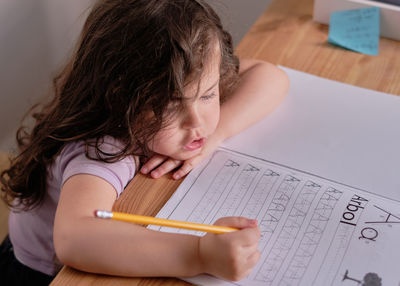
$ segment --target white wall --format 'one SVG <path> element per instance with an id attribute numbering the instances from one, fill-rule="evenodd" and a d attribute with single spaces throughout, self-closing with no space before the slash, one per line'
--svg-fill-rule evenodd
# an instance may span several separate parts
<path id="1" fill-rule="evenodd" d="M 40 97 L 44 96 L 51 86 L 51 80 L 53 76 L 72 51 L 75 42 L 87 14 L 89 5 L 95 0 L 0 0 L 0 151 L 9 151 L 15 147 L 15 133 L 23 116 L 30 106 L 38 101 Z M 235 46 L 258 17 L 266 8 L 271 0 L 208 0 L 220 15 L 224 24 L 232 34 Z"/>
<path id="2" fill-rule="evenodd" d="M 15 146 L 15 132 L 18 127 L 23 116 L 30 106 L 38 101 L 40 97 L 46 94 L 55 71 L 61 64 L 72 50 L 74 42 L 85 19 L 85 11 L 92 0 L 0 0 L 0 150 L 8 150 Z"/>
<path id="3" fill-rule="evenodd" d="M 233 38 L 234 45 L 236 46 L 251 27 L 254 23 L 257 18 L 265 11 L 272 0 L 206 0 L 217 12 L 221 18 L 224 26 L 231 34 Z"/>

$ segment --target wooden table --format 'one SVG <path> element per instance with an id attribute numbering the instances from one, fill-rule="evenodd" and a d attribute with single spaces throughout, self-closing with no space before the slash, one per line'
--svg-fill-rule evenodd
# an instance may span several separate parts
<path id="1" fill-rule="evenodd" d="M 370 89 L 400 95 L 400 42 L 381 38 L 378 56 L 370 56 L 357 53 L 333 46 L 327 43 L 328 33 L 328 26 L 312 22 L 313 0 L 275 0 L 253 26 L 236 49 L 237 56 L 244 58 L 256 58 L 326 78 L 343 82 Z M 175 181 L 168 175 L 156 180 L 138 174 L 128 186 L 121 197 L 115 204 L 114 209 L 119 211 L 155 216 L 183 180 Z M 189 285 L 188 283 L 172 278 L 124 278 L 90 274 L 64 267 L 54 280 L 52 285 Z"/>

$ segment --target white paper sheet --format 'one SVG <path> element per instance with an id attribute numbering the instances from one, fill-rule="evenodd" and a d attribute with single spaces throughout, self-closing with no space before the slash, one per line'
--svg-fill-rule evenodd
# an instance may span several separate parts
<path id="1" fill-rule="evenodd" d="M 400 204 L 380 197 L 309 174 L 267 161 L 220 149 L 206 162 L 189 175 L 157 216 L 163 218 L 211 224 L 220 217 L 231 216 L 243 216 L 257 219 L 262 234 L 259 245 L 262 257 L 249 277 L 236 283 L 228 282 L 206 275 L 185 279 L 199 285 L 332 285 L 355 286 L 371 277 L 382 284 L 361 284 L 370 286 L 389 285 L 399 285 L 398 260 L 400 253 L 398 242 L 400 235 Z M 153 226 L 152 229 L 171 232 L 204 235 L 200 232 Z"/>
<path id="2" fill-rule="evenodd" d="M 192 283 L 204 285 L 325 285 L 357 286 L 400 285 L 399 265 L 400 249 L 397 245 L 400 237 L 400 128 L 400 97 L 360 88 L 284 68 L 290 77 L 291 88 L 285 100 L 269 117 L 229 140 L 208 160 L 191 172 L 160 212 L 158 217 L 202 223 L 213 224 L 219 217 L 237 215 L 258 219 L 262 235 L 259 247 L 263 254 L 261 259 L 249 277 L 237 283 L 232 283 L 204 275 L 189 279 Z M 151 227 L 163 231 L 192 233 L 198 235 L 202 233 L 167 228 Z"/>
<path id="3" fill-rule="evenodd" d="M 400 200 L 400 96 L 382 93 L 325 79 L 283 67 L 290 79 L 290 90 L 284 101 L 272 114 L 262 121 L 223 143 L 225 147 L 313 173 L 393 199 Z"/>

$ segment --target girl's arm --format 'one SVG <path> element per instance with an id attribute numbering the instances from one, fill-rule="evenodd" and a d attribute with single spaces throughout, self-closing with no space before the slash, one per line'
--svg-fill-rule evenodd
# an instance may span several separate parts
<path id="1" fill-rule="evenodd" d="M 184 162 L 182 166 L 173 174 L 173 179 L 179 179 L 188 173 L 198 164 L 216 149 L 222 141 L 238 133 L 269 115 L 279 104 L 287 93 L 289 85 L 289 81 L 286 73 L 274 65 L 263 61 L 247 59 L 249 60 L 240 60 L 239 83 L 231 96 L 221 107 L 221 112 L 219 124 L 214 134 L 207 139 L 207 142 L 200 154 Z M 173 160 L 164 156 L 156 155 L 143 165 L 142 170 L 146 168 L 145 174 L 150 173 L 153 178 L 159 177 L 181 165 L 182 161 Z"/>
<path id="2" fill-rule="evenodd" d="M 221 105 L 221 115 L 218 127 L 214 135 L 219 138 L 221 142 L 226 139 L 240 132 L 269 115 L 281 102 L 288 91 L 289 81 L 285 72 L 274 65 L 262 61 L 248 59 L 250 60 L 241 60 L 239 74 L 240 80 L 230 99 Z"/>
<path id="3" fill-rule="evenodd" d="M 249 220 L 242 218 L 223 219 L 219 223 L 245 229 L 232 233 L 220 235 L 208 234 L 202 238 L 190 235 L 165 233 L 150 230 L 138 225 L 112 220 L 105 220 L 94 217 L 94 210 L 98 209 L 111 210 L 116 197 L 116 192 L 110 184 L 101 178 L 91 175 L 82 174 L 74 176 L 67 180 L 62 189 L 56 214 L 54 226 L 54 244 L 57 256 L 62 263 L 87 272 L 124 276 L 191 276 L 206 272 L 226 279 L 237 280 L 246 276 L 259 258 L 257 247 L 259 236 L 259 230 Z"/>

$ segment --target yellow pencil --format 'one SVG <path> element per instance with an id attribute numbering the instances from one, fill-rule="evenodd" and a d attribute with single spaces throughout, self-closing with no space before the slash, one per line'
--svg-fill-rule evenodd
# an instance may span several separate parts
<path id="1" fill-rule="evenodd" d="M 111 219 L 140 224 L 153 225 L 186 229 L 200 231 L 215 233 L 220 234 L 239 230 L 236 228 L 229 227 L 210 225 L 202 224 L 179 221 L 164 219 L 156 218 L 147 216 L 135 215 L 125 213 L 117 212 L 112 212 L 100 210 L 96 210 L 94 213 L 96 217 L 106 219 Z"/>

